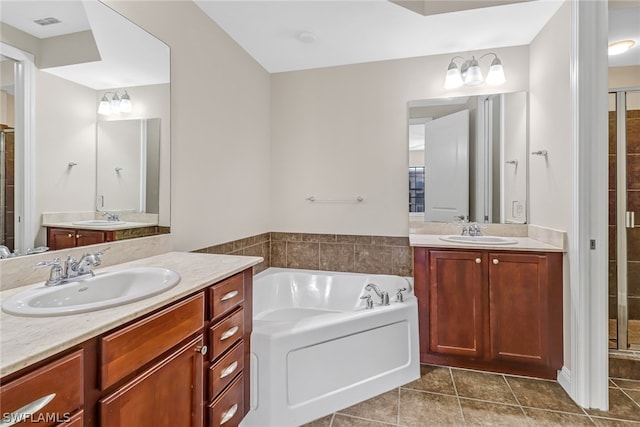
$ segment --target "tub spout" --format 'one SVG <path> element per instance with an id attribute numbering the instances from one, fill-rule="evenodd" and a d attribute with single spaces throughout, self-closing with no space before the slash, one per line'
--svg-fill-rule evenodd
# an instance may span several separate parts
<path id="1" fill-rule="evenodd" d="M 389 300 L 388 292 L 380 290 L 377 285 L 373 284 L 374 283 L 370 283 L 365 286 L 365 290 L 371 291 L 373 290 L 381 300 L 381 305 L 386 306 L 390 305 Z"/>

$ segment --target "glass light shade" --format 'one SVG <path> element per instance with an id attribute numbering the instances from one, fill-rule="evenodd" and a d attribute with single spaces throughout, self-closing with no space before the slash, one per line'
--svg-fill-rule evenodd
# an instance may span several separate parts
<path id="1" fill-rule="evenodd" d="M 486 80 L 487 84 L 495 86 L 500 85 L 506 82 L 506 79 L 502 65 L 498 64 L 499 65 L 491 65 Z"/>
<path id="2" fill-rule="evenodd" d="M 105 115 L 109 115 L 111 112 L 111 107 L 109 101 L 106 97 L 107 96 L 103 96 L 99 104 L 98 110 L 98 114 Z"/>
<path id="3" fill-rule="evenodd" d="M 120 112 L 120 99 L 118 95 L 116 94 L 114 94 L 112 98 L 110 103 L 112 112 L 116 113 Z"/>
<path id="4" fill-rule="evenodd" d="M 445 89 L 452 89 L 460 87 L 464 84 L 459 70 L 454 64 L 454 68 L 450 67 L 447 72 L 444 85 Z"/>
<path id="5" fill-rule="evenodd" d="M 475 58 L 471 60 L 470 65 L 466 70 L 466 74 L 464 80 L 464 84 L 470 86 L 480 85 L 483 81 L 483 76 L 477 61 Z"/>
<path id="6" fill-rule="evenodd" d="M 132 104 L 129 96 L 125 91 L 125 93 L 121 98 L 119 106 L 120 108 L 120 112 L 126 113 L 130 113 L 132 110 Z"/>

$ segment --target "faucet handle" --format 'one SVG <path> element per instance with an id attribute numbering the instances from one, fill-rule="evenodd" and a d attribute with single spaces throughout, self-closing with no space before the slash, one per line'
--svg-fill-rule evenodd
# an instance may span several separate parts
<path id="1" fill-rule="evenodd" d="M 360 299 L 363 299 L 367 301 L 365 301 L 366 307 L 366 309 L 372 309 L 373 307 L 373 302 L 370 294 L 366 294 L 368 295 L 361 296 Z"/>
<path id="2" fill-rule="evenodd" d="M 60 258 L 54 258 L 53 260 L 47 261 L 41 261 L 33 265 L 33 269 L 53 266 L 59 266 L 61 265 Z"/>
<path id="3" fill-rule="evenodd" d="M 407 288 L 400 288 L 397 290 L 396 297 L 396 302 L 404 302 L 404 296 L 402 292 L 408 291 L 407 290 Z"/>

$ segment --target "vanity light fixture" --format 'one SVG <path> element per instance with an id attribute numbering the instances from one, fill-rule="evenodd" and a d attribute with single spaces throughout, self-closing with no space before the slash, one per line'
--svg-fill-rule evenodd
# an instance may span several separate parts
<path id="1" fill-rule="evenodd" d="M 452 89 L 460 87 L 464 85 L 471 86 L 479 85 L 485 81 L 490 85 L 495 86 L 503 84 L 506 80 L 504 70 L 501 61 L 495 53 L 487 53 L 476 59 L 474 55 L 470 60 L 459 56 L 453 57 L 448 67 L 446 75 L 444 88 L 448 89 Z M 478 61 L 489 55 L 493 55 L 494 58 L 490 65 L 486 79 L 484 80 Z M 455 62 L 456 58 L 462 60 L 462 64 L 459 69 Z"/>
<path id="2" fill-rule="evenodd" d="M 104 115 L 108 115 L 112 113 L 130 113 L 132 110 L 132 105 L 130 97 L 125 89 L 124 94 L 122 94 L 118 91 L 114 92 L 106 92 L 103 96 L 99 104 L 98 110 L 98 114 Z M 108 94 L 112 94 L 110 101 L 107 96 Z"/>
<path id="3" fill-rule="evenodd" d="M 613 42 L 608 45 L 608 55 L 612 56 L 621 54 L 632 48 L 635 44 L 635 40 L 623 40 L 621 41 Z"/>

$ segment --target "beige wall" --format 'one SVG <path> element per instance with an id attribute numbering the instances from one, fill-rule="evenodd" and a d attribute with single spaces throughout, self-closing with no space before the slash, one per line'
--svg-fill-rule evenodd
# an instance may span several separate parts
<path id="1" fill-rule="evenodd" d="M 41 71 L 36 71 L 35 148 L 35 171 L 34 186 L 35 194 L 34 225 L 38 233 L 35 246 L 46 244 L 46 234 L 40 228 L 41 212 L 95 211 L 95 149 L 96 95 L 94 90 Z M 72 168 L 67 165 L 72 161 L 78 164 Z"/>
<path id="2" fill-rule="evenodd" d="M 571 91 L 570 87 L 571 29 L 570 3 L 566 1 L 530 45 L 530 82 L 529 86 L 530 118 L 530 151 L 545 149 L 549 151 L 547 157 L 529 155 L 529 192 L 531 224 L 562 230 L 570 233 L 573 169 L 573 160 L 571 150 Z M 571 260 L 565 255 L 564 260 L 564 325 L 564 364 L 571 371 L 571 352 L 570 340 L 572 332 L 570 317 L 573 302 L 570 290 L 569 269 Z"/>
<path id="3" fill-rule="evenodd" d="M 571 183 L 573 174 L 571 155 L 571 119 L 569 62 L 570 58 L 570 6 L 567 1 L 533 41 L 530 46 L 530 151 L 548 150 L 547 158 L 540 156 L 530 156 L 530 215 L 532 224 L 568 231 L 570 225 L 571 203 Z"/>
<path id="4" fill-rule="evenodd" d="M 258 64 L 192 2 L 183 0 L 158 2 L 136 1 L 108 1 L 107 4 L 169 45 L 171 49 L 171 226 L 176 250 L 192 250 L 269 231 L 270 179 L 270 155 L 269 74 Z"/>
<path id="5" fill-rule="evenodd" d="M 608 69 L 609 75 L 609 89 L 619 88 L 640 87 L 640 66 L 626 66 L 624 67 L 611 67 Z"/>
<path id="6" fill-rule="evenodd" d="M 407 102 L 411 100 L 468 95 L 495 92 L 495 88 L 485 86 L 448 91 L 443 88 L 444 76 L 452 54 L 274 74 L 271 79 L 272 151 L 272 196 L 271 224 L 273 231 L 403 236 L 408 235 L 407 194 Z M 508 82 L 498 89 L 505 92 L 528 90 L 528 48 L 524 46 L 496 50 L 505 66 Z M 328 198 L 363 196 L 366 200 L 360 204 L 311 204 L 304 199 L 311 195 Z"/>

